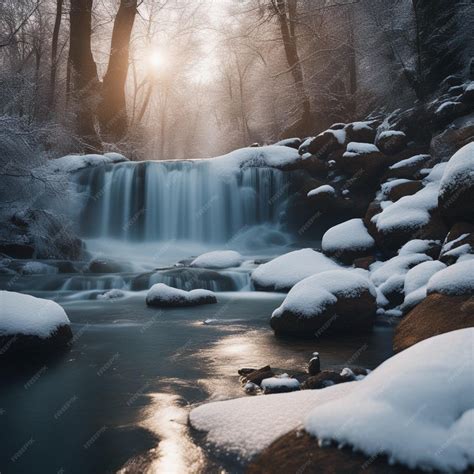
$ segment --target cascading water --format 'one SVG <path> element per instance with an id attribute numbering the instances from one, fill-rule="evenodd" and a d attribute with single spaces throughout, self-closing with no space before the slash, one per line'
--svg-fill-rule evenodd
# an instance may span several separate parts
<path id="1" fill-rule="evenodd" d="M 131 241 L 189 241 L 205 243 L 226 243 L 244 229 L 263 224 L 278 226 L 288 192 L 288 173 L 270 168 L 249 168 L 223 173 L 222 166 L 216 166 L 211 160 L 181 161 L 126 163 L 89 169 L 83 172 L 80 181 L 89 197 L 84 210 L 81 227 L 85 237 L 113 238 Z"/>

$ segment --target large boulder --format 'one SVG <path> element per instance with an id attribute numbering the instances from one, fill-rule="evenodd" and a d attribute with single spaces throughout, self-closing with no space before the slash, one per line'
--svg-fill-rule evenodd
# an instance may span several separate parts
<path id="1" fill-rule="evenodd" d="M 431 156 L 427 154 L 417 154 L 419 155 L 414 155 L 399 161 L 391 165 L 384 175 L 386 179 L 392 178 L 401 179 L 413 179 L 416 175 L 418 171 L 425 167 L 426 167 L 427 163 L 431 160 Z"/>
<path id="2" fill-rule="evenodd" d="M 455 330 L 474 326 L 474 302 L 471 295 L 457 295 L 452 296 L 436 293 L 432 293 L 405 316 L 396 328 L 393 343 L 393 348 L 395 352 L 402 351 L 415 344 L 421 341 L 434 336 Z"/>
<path id="3" fill-rule="evenodd" d="M 401 197 L 412 195 L 420 191 L 423 187 L 423 183 L 420 181 L 415 181 L 417 180 L 412 181 L 408 180 L 409 181 L 400 182 L 390 187 L 387 196 L 390 201 L 394 202 L 398 201 Z"/>
<path id="4" fill-rule="evenodd" d="M 378 122 L 376 121 L 361 121 L 349 123 L 345 127 L 345 131 L 347 135 L 349 141 L 363 143 L 374 143 L 375 140 Z"/>
<path id="5" fill-rule="evenodd" d="M 462 220 L 474 223 L 474 207 L 472 203 L 474 202 L 474 141 L 457 151 L 448 162 L 443 174 L 439 191 L 439 205 L 442 215 L 451 220 Z"/>
<path id="6" fill-rule="evenodd" d="M 299 154 L 309 153 L 321 159 L 325 159 L 330 153 L 340 148 L 342 148 L 346 140 L 346 134 L 344 130 L 326 130 L 315 137 L 307 140 L 299 147 Z"/>
<path id="7" fill-rule="evenodd" d="M 301 281 L 292 288 L 279 308 L 274 311 L 270 320 L 270 324 L 275 333 L 280 335 L 287 334 L 305 337 L 312 337 L 349 331 L 366 330 L 372 326 L 376 311 L 376 292 L 372 283 L 355 271 L 345 270 L 332 270 L 313 275 Z"/>
<path id="8" fill-rule="evenodd" d="M 371 174 L 386 167 L 387 162 L 384 156 L 376 146 L 370 143 L 350 142 L 347 146 L 346 151 L 336 162 L 338 168 L 347 173 L 353 174 L 358 172 L 369 173 Z"/>
<path id="9" fill-rule="evenodd" d="M 451 228 L 442 247 L 439 257 L 441 261 L 447 264 L 454 264 L 460 256 L 466 253 L 474 253 L 474 224 L 466 222 L 456 222 Z"/>
<path id="10" fill-rule="evenodd" d="M 7 291 L 0 291 L 0 359 L 12 356 L 27 356 L 33 354 L 46 354 L 56 352 L 67 348 L 72 338 L 72 333 L 70 327 L 70 322 L 62 307 L 53 301 L 19 293 Z"/>
<path id="11" fill-rule="evenodd" d="M 370 255 L 374 251 L 375 241 L 367 230 L 362 219 L 358 218 L 354 218 L 330 228 L 324 235 L 322 239 L 322 249 L 324 253 L 330 257 L 347 264 L 352 263 L 354 259 Z"/>

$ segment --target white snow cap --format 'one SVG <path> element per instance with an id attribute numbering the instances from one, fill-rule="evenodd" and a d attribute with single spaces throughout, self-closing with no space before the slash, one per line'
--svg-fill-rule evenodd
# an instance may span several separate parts
<path id="1" fill-rule="evenodd" d="M 97 154 L 73 155 L 68 155 L 55 159 L 49 161 L 46 166 L 53 172 L 74 172 L 86 167 L 102 165 L 125 161 L 129 160 L 119 153 L 111 152 L 103 155 Z"/>
<path id="2" fill-rule="evenodd" d="M 260 265 L 252 274 L 252 280 L 262 286 L 272 286 L 276 289 L 288 288 L 307 277 L 324 271 L 338 269 L 339 265 L 321 253 L 308 248 L 287 253 L 280 256 L 267 263 Z"/>
<path id="3" fill-rule="evenodd" d="M 427 290 L 428 294 L 435 292 L 450 295 L 474 294 L 474 259 L 469 259 L 467 260 L 461 261 L 442 270 L 433 275 L 428 281 Z"/>
<path id="4" fill-rule="evenodd" d="M 474 142 L 471 142 L 463 147 L 454 154 L 448 162 L 444 170 L 441 181 L 440 194 L 442 197 L 445 193 L 456 189 L 470 187 L 474 187 Z"/>
<path id="5" fill-rule="evenodd" d="M 196 289 L 188 291 L 171 287 L 163 283 L 156 283 L 148 291 L 146 298 L 147 302 L 155 300 L 158 300 L 165 303 L 168 302 L 172 303 L 178 301 L 194 302 L 204 297 L 215 296 L 215 295 L 212 291 L 201 289 Z"/>
<path id="6" fill-rule="evenodd" d="M 367 143 L 354 142 L 350 142 L 347 146 L 344 156 L 351 156 L 372 153 L 380 151 L 376 145 Z"/>
<path id="7" fill-rule="evenodd" d="M 390 170 L 398 169 L 405 166 L 409 166 L 426 161 L 430 158 L 430 155 L 422 154 L 420 154 L 400 161 L 390 166 Z"/>
<path id="8" fill-rule="evenodd" d="M 17 334 L 37 336 L 41 338 L 46 338 L 52 335 L 55 330 L 60 326 L 65 325 L 69 325 L 70 321 L 62 307 L 54 301 L 35 297 L 19 293 L 7 291 L 0 291 L 0 336 L 17 335 Z"/>
<path id="9" fill-rule="evenodd" d="M 321 193 L 324 193 L 335 194 L 335 189 L 330 185 L 326 184 L 318 187 L 311 190 L 307 193 L 307 197 L 309 197 L 317 195 Z"/>
<path id="10" fill-rule="evenodd" d="M 198 257 L 192 261 L 191 266 L 197 267 L 210 268 L 221 268 L 236 267 L 241 265 L 243 258 L 238 252 L 230 250 L 221 250 L 219 251 L 214 251 L 202 254 Z"/>
<path id="11" fill-rule="evenodd" d="M 311 276 L 297 283 L 290 291 L 280 307 L 273 312 L 272 318 L 280 317 L 285 310 L 290 311 L 303 317 L 313 317 L 322 313 L 328 305 L 336 303 L 339 297 L 348 296 L 356 296 L 367 290 L 375 296 L 376 290 L 371 282 L 357 271 L 351 270 L 331 270 Z"/>
<path id="12" fill-rule="evenodd" d="M 338 250 L 352 249 L 357 250 L 369 249 L 375 244 L 374 240 L 367 230 L 361 218 L 354 218 L 330 228 L 324 235 L 322 239 L 322 249 L 326 252 L 334 252 Z"/>
<path id="13" fill-rule="evenodd" d="M 418 253 L 423 253 L 427 252 L 430 248 L 432 244 L 440 244 L 440 242 L 435 240 L 412 239 L 405 244 L 399 249 L 398 254 L 402 256 L 402 255 L 406 255 Z"/>
<path id="14" fill-rule="evenodd" d="M 305 423 L 305 430 L 322 440 L 332 440 L 349 445 L 369 456 L 386 454 L 390 461 L 400 463 L 414 469 L 449 471 L 463 471 L 474 463 L 474 388 L 472 375 L 474 368 L 472 353 L 474 338 L 474 328 L 468 328 L 447 333 L 425 340 L 390 358 L 372 372 L 363 380 L 354 384 L 354 390 L 346 396 L 313 409 Z"/>

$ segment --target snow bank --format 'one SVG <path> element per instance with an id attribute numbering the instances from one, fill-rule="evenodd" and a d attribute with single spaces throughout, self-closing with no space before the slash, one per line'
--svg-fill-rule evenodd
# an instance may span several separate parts
<path id="1" fill-rule="evenodd" d="M 448 162 L 445 168 L 441 179 L 440 196 L 442 196 L 446 193 L 451 192 L 455 189 L 463 188 L 474 187 L 474 142 L 471 142 L 463 147 L 454 154 Z"/>
<path id="2" fill-rule="evenodd" d="M 271 288 L 278 290 L 290 288 L 300 281 L 309 276 L 325 271 L 339 269 L 339 265 L 321 253 L 308 248 L 291 252 L 280 256 L 267 263 L 260 265 L 252 274 L 252 279 L 258 286 Z"/>
<path id="3" fill-rule="evenodd" d="M 75 155 L 68 155 L 55 159 L 49 161 L 46 166 L 51 172 L 62 172 L 66 173 L 70 172 L 74 172 L 87 167 L 94 166 L 116 163 L 129 160 L 119 153 L 107 153 L 103 155 L 97 154 Z"/>
<path id="4" fill-rule="evenodd" d="M 198 289 L 187 291 L 171 287 L 162 283 L 158 283 L 149 288 L 146 298 L 146 302 L 148 305 L 165 307 L 174 306 L 186 306 L 211 303 L 215 303 L 217 301 L 214 293 L 208 290 Z"/>
<path id="5" fill-rule="evenodd" d="M 191 262 L 191 266 L 197 267 L 208 268 L 223 268 L 236 267 L 241 265 L 243 258 L 238 252 L 230 250 L 224 250 L 222 251 L 214 251 L 203 254 L 198 257 Z"/>
<path id="6" fill-rule="evenodd" d="M 375 296 L 376 292 L 374 287 L 370 281 L 358 271 L 348 270 L 331 270 L 308 277 L 296 284 L 290 291 L 280 307 L 273 312 L 272 318 L 279 318 L 286 310 L 303 317 L 313 317 L 322 313 L 328 305 L 337 303 L 338 298 L 345 297 L 355 297 L 368 290 L 371 294 Z"/>
<path id="7" fill-rule="evenodd" d="M 62 307 L 53 301 L 19 293 L 7 291 L 0 291 L 0 336 L 19 335 L 17 334 L 37 336 L 41 338 L 46 338 L 52 335 L 55 330 L 60 326 L 65 325 L 69 325 L 70 321 Z"/>
<path id="8" fill-rule="evenodd" d="M 282 435 L 300 426 L 312 408 L 337 399 L 351 392 L 358 382 L 349 382 L 318 390 L 305 390 L 288 393 L 267 395 L 256 397 L 248 397 L 225 401 L 221 401 L 205 404 L 192 410 L 189 417 L 190 424 L 196 429 L 207 432 L 206 441 L 222 451 L 235 454 L 247 460 L 265 448 Z"/>
<path id="9" fill-rule="evenodd" d="M 335 189 L 330 185 L 323 185 L 309 191 L 307 194 L 307 197 L 311 197 L 317 195 L 321 193 L 328 193 L 334 195 L 335 195 Z"/>
<path id="10" fill-rule="evenodd" d="M 361 218 L 354 218 L 330 228 L 323 236 L 322 241 L 322 247 L 323 251 L 332 253 L 341 250 L 363 250 L 372 248 L 375 242 L 371 235 L 368 232 Z"/>
<path id="11" fill-rule="evenodd" d="M 370 457 L 386 454 L 392 462 L 397 462 L 414 469 L 449 471 L 463 471 L 474 462 L 474 446 L 472 442 L 474 435 L 474 388 L 472 374 L 474 370 L 474 360 L 472 356 L 474 329 L 468 328 L 443 334 L 423 341 L 392 357 L 373 371 L 363 380 L 354 384 L 354 389 L 346 396 L 315 408 L 305 422 L 305 430 L 323 440 L 334 440 L 339 443 L 348 444 Z"/>
<path id="12" fill-rule="evenodd" d="M 474 260 L 468 259 L 447 267 L 433 275 L 429 280 L 427 286 L 427 290 L 428 294 L 435 292 L 450 295 L 474 294 Z"/>

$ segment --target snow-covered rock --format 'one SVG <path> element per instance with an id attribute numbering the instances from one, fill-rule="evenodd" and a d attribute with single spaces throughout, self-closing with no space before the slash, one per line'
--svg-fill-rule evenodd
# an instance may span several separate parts
<path id="1" fill-rule="evenodd" d="M 328 194 L 335 195 L 335 191 L 334 187 L 331 186 L 326 184 L 318 187 L 311 190 L 307 193 L 307 197 L 312 197 L 322 193 L 326 193 Z"/>
<path id="2" fill-rule="evenodd" d="M 225 453 L 231 453 L 247 460 L 268 446 L 275 440 L 289 431 L 300 426 L 312 408 L 344 396 L 352 390 L 358 382 L 337 385 L 323 390 L 307 390 L 256 397 L 248 397 L 231 400 L 208 403 L 193 409 L 189 417 L 190 424 L 196 429 L 206 433 L 206 441 L 219 451 Z"/>
<path id="3" fill-rule="evenodd" d="M 347 146 L 344 156 L 351 157 L 355 155 L 361 155 L 381 152 L 376 145 L 368 143 L 349 142 Z"/>
<path id="4" fill-rule="evenodd" d="M 356 258 L 366 256 L 373 250 L 375 242 L 373 238 L 368 232 L 361 218 L 354 218 L 330 228 L 323 236 L 322 241 L 322 249 L 325 254 L 329 256 L 337 259 L 345 263 L 351 263 Z"/>
<path id="5" fill-rule="evenodd" d="M 392 130 L 388 130 L 380 133 L 376 141 L 376 146 L 384 153 L 388 155 L 392 155 L 400 152 L 406 147 L 407 143 L 407 138 L 404 132 Z"/>
<path id="6" fill-rule="evenodd" d="M 451 218 L 457 218 L 474 222 L 474 207 L 472 203 L 474 202 L 474 142 L 471 142 L 460 149 L 452 156 L 444 170 L 439 191 L 439 203 L 443 214 Z"/>
<path id="7" fill-rule="evenodd" d="M 1 354 L 9 355 L 19 353 L 48 351 L 65 347 L 72 337 L 69 319 L 61 306 L 53 301 L 19 293 L 7 291 L 0 291 L 0 346 L 4 348 Z"/>
<path id="8" fill-rule="evenodd" d="M 102 300 L 112 300 L 124 297 L 125 293 L 121 290 L 117 289 L 113 289 L 97 296 L 97 299 Z"/>
<path id="9" fill-rule="evenodd" d="M 439 293 L 447 295 L 459 295 L 474 294 L 474 259 L 467 259 L 469 260 L 459 262 L 444 269 L 434 274 L 429 280 L 427 286 L 427 290 L 428 294 L 433 293 Z"/>
<path id="10" fill-rule="evenodd" d="M 276 333 L 287 334 L 294 334 L 309 337 L 326 332 L 331 333 L 357 329 L 363 329 L 369 327 L 373 322 L 376 310 L 376 291 L 372 283 L 359 270 L 330 270 L 306 278 L 295 285 L 290 291 L 280 307 L 273 312 L 270 323 Z"/>
<path id="11" fill-rule="evenodd" d="M 174 288 L 162 283 L 158 283 L 149 288 L 146 298 L 146 304 L 150 306 L 161 307 L 178 307 L 217 303 L 216 295 L 212 291 L 200 289 L 196 289 L 189 291 Z"/>
<path id="12" fill-rule="evenodd" d="M 290 377 L 286 374 L 282 374 L 274 377 L 263 379 L 260 385 L 265 394 L 269 394 L 291 392 L 300 389 L 300 384 L 298 380 Z"/>
<path id="13" fill-rule="evenodd" d="M 346 397 L 315 407 L 306 420 L 305 430 L 322 440 L 331 440 L 351 446 L 369 457 L 385 454 L 392 461 L 412 468 L 431 469 L 448 472 L 465 470 L 474 463 L 474 399 L 472 346 L 474 339 L 474 329 L 470 328 L 448 333 L 428 339 L 392 357 L 373 371 L 363 380 L 354 384 L 354 389 Z"/>
<path id="14" fill-rule="evenodd" d="M 286 146 L 291 148 L 298 149 L 301 144 L 302 143 L 300 138 L 289 138 L 281 140 L 275 143 L 274 145 L 279 146 Z"/>
<path id="15" fill-rule="evenodd" d="M 230 250 L 223 250 L 219 251 L 214 251 L 203 254 L 198 257 L 191 262 L 191 266 L 196 267 L 207 268 L 211 268 L 215 269 L 222 268 L 237 267 L 241 265 L 243 258 L 238 252 Z"/>
<path id="16" fill-rule="evenodd" d="M 325 271 L 338 269 L 340 266 L 321 253 L 308 248 L 287 253 L 276 258 L 266 263 L 261 265 L 253 271 L 251 278 L 257 289 L 287 291 L 298 282 L 309 276 Z"/>
<path id="17" fill-rule="evenodd" d="M 68 155 L 55 159 L 49 161 L 46 166 L 48 170 L 55 173 L 60 172 L 65 173 L 69 173 L 77 171 L 87 167 L 90 167 L 104 165 L 127 161 L 129 160 L 119 153 L 112 152 L 110 153 L 106 153 L 102 155 L 98 154 L 72 155 Z"/>
<path id="18" fill-rule="evenodd" d="M 53 274 L 58 273 L 58 268 L 54 266 L 42 262 L 34 261 L 29 261 L 21 268 L 21 272 L 26 275 L 47 274 Z"/>
<path id="19" fill-rule="evenodd" d="M 400 256 L 412 254 L 425 254 L 433 257 L 432 253 L 435 254 L 437 253 L 439 256 L 440 245 L 440 241 L 421 239 L 412 239 L 405 244 L 399 249 L 398 253 Z"/>

